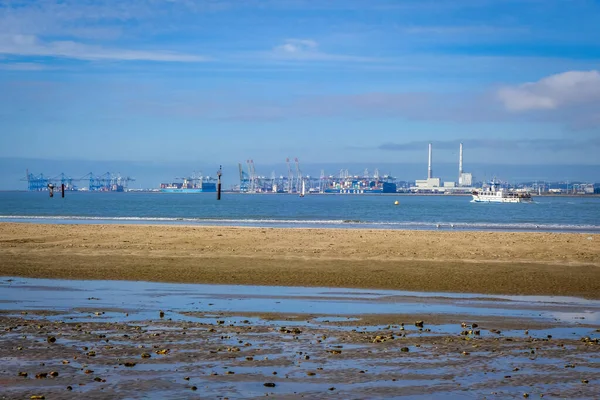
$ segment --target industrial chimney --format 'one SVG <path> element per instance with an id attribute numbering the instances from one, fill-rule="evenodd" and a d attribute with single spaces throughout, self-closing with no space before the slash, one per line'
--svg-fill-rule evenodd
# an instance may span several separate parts
<path id="1" fill-rule="evenodd" d="M 463 143 L 460 143 L 459 152 L 459 178 L 462 174 L 463 172 Z"/>
<path id="2" fill-rule="evenodd" d="M 428 152 L 429 155 L 428 160 L 428 179 L 430 179 L 433 177 L 432 172 L 432 145 L 433 144 L 429 143 Z"/>

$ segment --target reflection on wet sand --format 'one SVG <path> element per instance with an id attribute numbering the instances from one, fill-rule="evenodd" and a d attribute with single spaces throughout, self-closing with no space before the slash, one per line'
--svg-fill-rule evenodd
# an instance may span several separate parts
<path id="1" fill-rule="evenodd" d="M 364 290 L 166 284 L 139 282 L 65 281 L 7 278 L 0 283 L 1 305 L 0 366 L 1 395 L 10 398 L 41 396 L 49 398 L 184 398 L 196 396 L 206 398 L 252 398 L 273 394 L 278 398 L 322 398 L 329 395 L 339 398 L 386 398 L 402 396 L 420 398 L 520 398 L 530 396 L 593 398 L 600 390 L 599 302 L 567 298 L 520 298 L 439 294 L 428 297 L 420 293 Z"/>

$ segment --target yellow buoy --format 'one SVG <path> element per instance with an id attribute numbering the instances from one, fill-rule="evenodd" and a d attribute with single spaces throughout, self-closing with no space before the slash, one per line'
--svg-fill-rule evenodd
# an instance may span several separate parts
<path id="1" fill-rule="evenodd" d="M 397 199 L 394 203 L 394 205 L 399 205 L 399 201 Z"/>

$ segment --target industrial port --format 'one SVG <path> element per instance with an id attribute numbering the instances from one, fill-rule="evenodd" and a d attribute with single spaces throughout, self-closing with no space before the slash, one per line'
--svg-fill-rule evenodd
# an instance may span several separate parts
<path id="1" fill-rule="evenodd" d="M 459 152 L 456 181 L 443 181 L 433 173 L 433 144 L 429 143 L 427 148 L 428 154 L 427 174 L 425 179 L 410 181 L 400 180 L 390 174 L 381 174 L 377 168 L 372 171 L 366 169 L 360 173 L 352 173 L 347 169 L 341 169 L 332 174 L 321 170 L 319 176 L 303 174 L 298 158 L 286 158 L 286 170 L 284 174 L 277 174 L 274 170 L 268 175 L 258 173 L 254 160 L 250 159 L 238 164 L 239 184 L 232 185 L 229 192 L 256 194 L 343 194 L 383 194 L 404 193 L 427 194 L 468 194 L 486 185 L 486 181 L 476 181 L 473 174 L 463 169 L 463 143 L 458 144 Z M 170 193 L 197 193 L 216 192 L 216 177 L 194 172 L 191 176 L 174 178 L 173 182 L 161 183 L 158 188 L 144 189 L 129 189 L 128 185 L 136 179 L 121 174 L 107 172 L 98 176 L 91 172 L 79 178 L 73 178 L 63 173 L 52 177 L 42 174 L 36 175 L 27 171 L 26 179 L 29 191 L 41 191 L 48 190 L 49 184 L 59 188 L 62 184 L 67 191 L 117 192 L 138 191 L 146 191 Z M 501 186 L 511 191 L 541 194 L 600 194 L 600 188 L 591 183 L 575 182 L 525 182 L 515 185 L 500 181 Z"/>
<path id="2" fill-rule="evenodd" d="M 129 183 L 136 180 L 130 177 L 124 177 L 117 173 L 113 173 L 107 172 L 100 175 L 96 175 L 91 172 L 79 178 L 74 178 L 64 173 L 51 177 L 47 176 L 42 173 L 38 175 L 31 173 L 27 170 L 26 175 L 24 179 L 27 183 L 29 191 L 47 191 L 50 185 L 57 187 L 64 185 L 65 190 L 70 191 L 126 192 Z"/>
<path id="3" fill-rule="evenodd" d="M 413 185 L 403 181 L 399 181 L 389 174 L 382 175 L 377 168 L 371 174 L 367 168 L 362 174 L 352 174 L 346 169 L 342 169 L 334 175 L 328 175 L 322 169 L 319 177 L 314 177 L 302 174 L 298 158 L 290 162 L 290 158 L 286 159 L 287 175 L 277 175 L 274 171 L 268 176 L 257 174 L 254 160 L 246 160 L 246 170 L 240 162 L 239 167 L 239 175 L 240 183 L 236 190 L 245 193 L 301 193 L 303 187 L 307 193 L 334 194 L 380 194 L 404 192 L 421 193 L 470 193 L 473 189 L 473 179 L 472 174 L 463 171 L 463 146 L 461 142 L 459 150 L 458 182 L 446 182 L 442 183 L 440 178 L 434 178 L 432 168 L 432 144 L 427 145 L 429 158 L 427 180 L 416 180 Z"/>
<path id="4" fill-rule="evenodd" d="M 269 177 L 257 173 L 253 160 L 247 160 L 246 165 L 248 169 L 244 170 L 243 165 L 239 163 L 239 174 L 240 184 L 236 189 L 241 193 L 301 193 L 304 187 L 305 193 L 327 193 L 350 194 L 385 193 L 396 193 L 396 185 L 393 177 L 386 175 L 380 176 L 379 171 L 375 170 L 371 175 L 367 169 L 360 175 L 351 175 L 347 169 L 341 169 L 337 175 L 326 175 L 323 169 L 319 177 L 314 177 L 302 174 L 298 158 L 294 158 L 293 164 L 286 158 L 287 175 L 277 175 L 273 171 Z"/>

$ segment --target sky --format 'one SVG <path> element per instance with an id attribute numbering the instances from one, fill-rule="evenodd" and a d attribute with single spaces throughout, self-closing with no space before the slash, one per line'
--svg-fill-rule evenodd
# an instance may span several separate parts
<path id="1" fill-rule="evenodd" d="M 433 142 L 434 162 L 456 162 L 459 142 L 465 144 L 465 163 L 520 165 L 600 165 L 600 1 L 590 0 L 145 0 L 112 1 L 106 0 L 0 0 L 0 158 L 69 159 L 107 163 L 119 161 L 173 164 L 231 165 L 251 159 L 258 165 L 283 164 L 287 157 L 311 164 L 426 163 L 428 142 Z"/>

